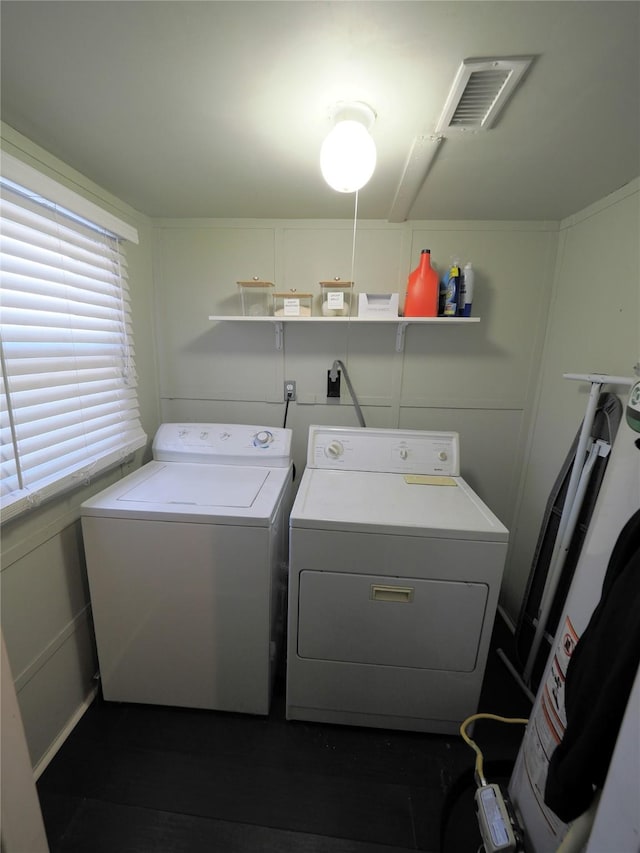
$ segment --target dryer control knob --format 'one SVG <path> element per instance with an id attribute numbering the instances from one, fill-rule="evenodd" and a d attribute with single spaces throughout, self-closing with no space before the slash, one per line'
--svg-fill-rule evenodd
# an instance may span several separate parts
<path id="1" fill-rule="evenodd" d="M 265 430 L 257 433 L 254 437 L 254 445 L 260 447 L 265 447 L 273 440 L 273 436 L 271 432 Z"/>
<path id="2" fill-rule="evenodd" d="M 341 457 L 344 451 L 344 448 L 341 442 L 337 441 L 333 441 L 326 447 L 325 454 L 329 457 L 335 459 Z"/>

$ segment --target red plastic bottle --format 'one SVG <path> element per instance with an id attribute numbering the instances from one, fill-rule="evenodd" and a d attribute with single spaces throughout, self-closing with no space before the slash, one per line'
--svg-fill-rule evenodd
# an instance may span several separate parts
<path id="1" fill-rule="evenodd" d="M 409 274 L 404 309 L 404 317 L 436 317 L 438 313 L 439 285 L 439 275 L 431 266 L 429 249 L 422 249 L 419 265 Z"/>

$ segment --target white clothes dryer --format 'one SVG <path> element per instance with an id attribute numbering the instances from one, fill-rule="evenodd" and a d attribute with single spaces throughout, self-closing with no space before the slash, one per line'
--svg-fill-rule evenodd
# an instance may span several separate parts
<path id="1" fill-rule="evenodd" d="M 161 425 L 154 439 L 153 460 L 81 505 L 81 520 L 103 695 L 110 700 L 267 714 L 285 618 L 287 545 L 287 522 L 292 490 L 291 430 L 255 426 L 187 423 Z"/>
<path id="2" fill-rule="evenodd" d="M 457 732 L 462 721 L 477 710 L 507 550 L 508 531 L 459 475 L 458 434 L 454 433 L 310 426 L 307 463 L 291 513 L 286 718 L 442 733 Z"/>

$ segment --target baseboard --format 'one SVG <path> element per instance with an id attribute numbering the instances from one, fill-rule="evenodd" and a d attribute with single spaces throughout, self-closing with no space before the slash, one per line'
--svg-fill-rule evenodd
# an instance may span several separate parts
<path id="1" fill-rule="evenodd" d="M 90 706 L 94 700 L 98 692 L 98 687 L 94 686 L 85 699 L 69 719 L 67 723 L 41 758 L 33 769 L 34 779 L 37 781 L 55 756 L 79 721 Z"/>

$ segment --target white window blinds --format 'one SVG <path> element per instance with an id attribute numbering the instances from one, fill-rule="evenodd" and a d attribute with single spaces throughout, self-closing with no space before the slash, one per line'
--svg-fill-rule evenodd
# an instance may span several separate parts
<path id="1" fill-rule="evenodd" d="M 12 518 L 24 509 L 90 478 L 94 474 L 121 461 L 146 443 L 138 409 L 126 262 L 122 244 L 117 237 L 68 211 L 6 180 L 0 179 L 1 380 L 0 393 L 1 480 L 0 503 L 3 519 Z"/>

